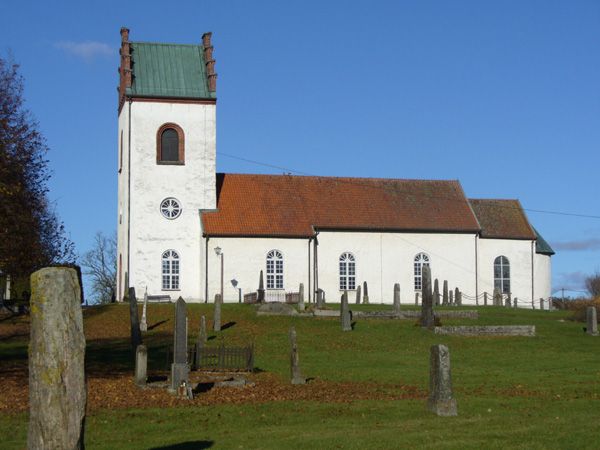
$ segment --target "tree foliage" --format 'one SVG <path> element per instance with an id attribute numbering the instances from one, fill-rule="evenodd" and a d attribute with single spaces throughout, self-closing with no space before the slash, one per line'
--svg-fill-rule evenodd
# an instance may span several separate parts
<path id="1" fill-rule="evenodd" d="M 14 277 L 26 276 L 43 266 L 60 263 L 71 263 L 75 261 L 74 245 L 66 236 L 64 226 L 58 219 L 54 210 L 47 197 L 47 185 L 50 175 L 46 154 L 48 150 L 45 140 L 39 131 L 38 125 L 24 105 L 23 92 L 23 80 L 18 71 L 18 65 L 0 57 L 0 270 L 5 274 L 10 274 Z"/>
<path id="2" fill-rule="evenodd" d="M 116 278 L 117 264 L 116 249 L 117 247 L 116 236 L 109 237 L 105 236 L 102 232 L 98 232 L 95 237 L 94 245 L 92 249 L 84 254 L 80 261 L 84 271 L 84 274 L 89 276 L 91 280 L 92 297 L 96 303 L 107 303 L 115 300 L 116 290 Z"/>
<path id="3" fill-rule="evenodd" d="M 593 274 L 586 277 L 585 282 L 586 288 L 592 297 L 593 298 L 600 297 L 600 272 L 598 271 Z"/>

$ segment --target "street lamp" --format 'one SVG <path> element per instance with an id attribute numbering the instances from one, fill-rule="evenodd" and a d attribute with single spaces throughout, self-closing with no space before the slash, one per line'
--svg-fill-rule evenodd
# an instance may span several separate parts
<path id="1" fill-rule="evenodd" d="M 220 256 L 221 261 L 221 268 L 220 289 L 220 297 L 222 303 L 224 301 L 223 297 L 224 287 L 224 255 L 221 248 L 217 246 L 214 250 L 217 256 Z"/>

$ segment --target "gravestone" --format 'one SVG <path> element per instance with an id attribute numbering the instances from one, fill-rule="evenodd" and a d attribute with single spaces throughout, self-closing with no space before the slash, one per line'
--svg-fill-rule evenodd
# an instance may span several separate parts
<path id="1" fill-rule="evenodd" d="M 457 416 L 457 408 L 456 401 L 453 397 L 452 388 L 449 351 L 447 346 L 440 344 L 431 346 L 430 353 L 430 391 L 427 405 L 429 410 L 440 416 Z"/>
<path id="2" fill-rule="evenodd" d="M 197 370 L 200 366 L 201 361 L 200 354 L 200 350 L 206 345 L 208 337 L 207 338 L 206 320 L 204 315 L 202 315 L 200 321 L 200 325 L 199 332 L 195 346 L 195 358 L 194 365 Z"/>
<path id="3" fill-rule="evenodd" d="M 134 352 L 138 345 L 142 344 L 142 340 L 138 315 L 137 302 L 135 291 L 135 287 L 130 287 L 129 290 L 130 319 L 131 337 L 131 345 Z"/>
<path id="4" fill-rule="evenodd" d="M 462 306 L 462 293 L 457 287 L 456 289 L 455 296 L 455 300 L 456 306 Z"/>
<path id="5" fill-rule="evenodd" d="M 513 308 L 517 308 L 518 303 L 518 299 L 516 296 L 513 301 Z"/>
<path id="6" fill-rule="evenodd" d="M 540 303 L 540 310 L 544 310 L 544 302 L 545 302 L 543 298 L 541 298 L 539 299 Z"/>
<path id="7" fill-rule="evenodd" d="M 304 311 L 306 308 L 305 309 L 304 294 L 304 284 L 302 283 L 300 283 L 299 288 L 299 295 L 298 308 L 300 311 Z"/>
<path id="8" fill-rule="evenodd" d="M 439 306 L 440 304 L 440 300 L 439 283 L 437 277 L 434 281 L 433 296 L 434 302 L 434 306 Z"/>
<path id="9" fill-rule="evenodd" d="M 142 313 L 142 318 L 140 324 L 140 331 L 145 332 L 147 332 L 147 301 L 148 303 L 147 287 L 144 294 L 144 299 Z"/>
<path id="10" fill-rule="evenodd" d="M 222 301 L 220 293 L 215 295 L 214 306 L 213 327 L 213 331 L 221 331 L 221 307 Z"/>
<path id="11" fill-rule="evenodd" d="M 174 359 L 171 368 L 171 390 L 177 392 L 183 383 L 188 384 L 189 372 L 189 367 L 187 359 L 187 323 L 186 303 L 181 296 L 176 303 L 174 337 L 174 352 L 173 350 Z"/>
<path id="12" fill-rule="evenodd" d="M 586 312 L 586 321 L 587 325 L 586 330 L 586 334 L 594 336 L 598 336 L 597 315 L 597 309 L 593 306 L 588 306 Z"/>
<path id="13" fill-rule="evenodd" d="M 145 345 L 142 344 L 137 347 L 136 351 L 135 370 L 135 377 L 134 381 L 137 386 L 142 387 L 146 387 L 147 375 L 147 349 Z"/>
<path id="14" fill-rule="evenodd" d="M 291 379 L 291 383 L 295 385 L 302 384 L 306 384 L 306 378 L 303 377 L 299 366 L 299 359 L 297 343 L 297 338 L 295 328 L 291 326 L 289 333 L 290 344 L 291 348 L 290 355 Z"/>
<path id="15" fill-rule="evenodd" d="M 81 290 L 76 269 L 62 267 L 43 268 L 31 275 L 32 294 L 30 300 L 31 314 L 29 356 L 29 424 L 27 444 L 29 449 L 84 449 L 84 429 L 86 402 L 86 385 L 84 368 L 85 348 L 86 344 L 83 329 L 83 321 L 81 307 Z"/>
<path id="16" fill-rule="evenodd" d="M 448 292 L 448 281 L 446 280 L 444 280 L 443 285 L 443 291 L 442 304 L 447 307 L 449 299 Z"/>
<path id="17" fill-rule="evenodd" d="M 346 290 L 341 298 L 341 321 L 342 331 L 352 331 L 351 320 L 352 320 L 351 313 L 349 309 L 348 300 L 348 295 Z"/>
<path id="18" fill-rule="evenodd" d="M 364 281 L 363 284 L 363 304 L 369 304 L 369 297 L 368 290 L 368 286 L 366 281 Z"/>
<path id="19" fill-rule="evenodd" d="M 361 287 L 359 284 L 356 288 L 356 295 L 355 302 L 356 304 L 360 304 L 361 302 Z"/>
<path id="20" fill-rule="evenodd" d="M 325 292 L 321 289 L 317 289 L 316 298 L 316 307 L 319 309 L 323 308 L 325 304 L 324 293 Z"/>
<path id="21" fill-rule="evenodd" d="M 421 326 L 425 328 L 433 328 L 435 324 L 435 320 L 433 310 L 433 297 L 431 287 L 431 273 L 428 265 L 422 265 L 422 289 Z"/>
<path id="22" fill-rule="evenodd" d="M 494 289 L 493 300 L 493 305 L 496 306 L 502 306 L 502 295 L 497 287 Z"/>
<path id="23" fill-rule="evenodd" d="M 487 292 L 484 292 L 484 306 L 488 306 L 488 296 Z"/>
<path id="24" fill-rule="evenodd" d="M 397 283 L 394 286 L 393 298 L 394 306 L 394 311 L 396 314 L 400 314 L 401 310 L 401 306 L 400 295 L 401 291 L 400 290 L 400 285 L 401 284 Z"/>
<path id="25" fill-rule="evenodd" d="M 415 294 L 415 306 L 418 306 L 419 302 L 419 294 L 417 291 Z"/>
<path id="26" fill-rule="evenodd" d="M 451 289 L 449 292 L 449 305 L 454 305 L 454 293 Z"/>
<path id="27" fill-rule="evenodd" d="M 259 286 L 257 292 L 257 302 L 262 304 L 265 300 L 265 294 L 264 283 L 263 272 L 261 269 L 259 277 Z"/>

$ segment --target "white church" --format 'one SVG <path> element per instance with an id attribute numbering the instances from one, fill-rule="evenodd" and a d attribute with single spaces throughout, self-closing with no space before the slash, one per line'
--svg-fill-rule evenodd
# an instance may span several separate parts
<path id="1" fill-rule="evenodd" d="M 222 288 L 225 302 L 237 302 L 242 295 L 258 289 L 260 271 L 264 272 L 266 299 L 281 299 L 284 293 L 298 291 L 300 283 L 304 284 L 306 300 L 314 301 L 317 290 L 323 290 L 328 301 L 338 301 L 343 291 L 353 291 L 366 280 L 371 303 L 392 303 L 394 283 L 401 283 L 401 303 L 414 303 L 415 295 L 421 291 L 421 266 L 429 265 L 434 279 L 447 280 L 450 288 L 458 287 L 463 293 L 463 304 L 481 304 L 485 292 L 490 298 L 495 288 L 530 307 L 533 299 L 536 309 L 551 296 L 551 256 L 555 253 L 532 226 L 518 200 L 468 199 L 458 180 L 429 180 L 354 178 L 216 173 L 216 79 L 211 33 L 203 34 L 201 46 L 130 41 L 128 28 L 121 31 L 118 101 L 118 247 L 117 296 L 121 300 L 130 285 L 139 292 L 196 302 L 212 301 Z"/>

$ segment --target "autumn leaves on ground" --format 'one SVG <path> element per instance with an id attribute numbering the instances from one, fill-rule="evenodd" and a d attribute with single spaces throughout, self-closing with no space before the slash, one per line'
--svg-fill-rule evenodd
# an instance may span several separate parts
<path id="1" fill-rule="evenodd" d="M 171 435 L 160 427 L 176 427 L 178 421 L 221 419 L 207 428 L 188 430 L 190 437 L 219 438 L 216 445 L 226 448 L 239 441 L 253 447 L 277 448 L 281 445 L 306 445 L 314 440 L 324 447 L 349 447 L 373 442 L 349 425 L 358 420 L 384 443 L 396 442 L 397 430 L 435 427 L 450 448 L 476 448 L 482 439 L 472 434 L 467 439 L 455 424 L 465 422 L 473 430 L 495 435 L 504 446 L 520 447 L 525 442 L 542 442 L 534 430 L 544 429 L 544 448 L 569 442 L 586 443 L 572 437 L 588 418 L 600 416 L 600 339 L 584 335 L 581 323 L 569 320 L 570 312 L 529 311 L 491 307 L 479 308 L 479 325 L 536 325 L 537 337 L 495 338 L 437 336 L 407 320 L 355 320 L 353 332 L 342 332 L 339 318 L 257 317 L 253 305 L 224 304 L 222 318 L 223 332 L 211 333 L 212 304 L 192 304 L 188 306 L 189 344 L 194 342 L 199 330 L 200 317 L 205 314 L 209 331 L 208 345 L 255 346 L 255 373 L 241 373 L 250 383 L 243 387 L 214 387 L 211 382 L 231 375 L 191 372 L 192 381 L 205 384 L 192 401 L 178 400 L 160 387 L 140 389 L 133 384 L 134 361 L 130 343 L 128 304 L 85 308 L 84 312 L 89 419 L 85 437 L 91 448 L 149 448 L 149 442 L 178 443 L 178 435 Z M 14 449 L 18 448 L 26 431 L 28 400 L 27 348 L 29 327 L 27 316 L 5 316 L 0 319 L 0 430 L 16 429 Z M 450 348 L 454 390 L 459 409 L 459 417 L 441 421 L 427 413 L 424 406 L 428 388 L 430 345 L 444 343 Z M 174 304 L 151 304 L 148 309 L 148 330 L 143 339 L 148 348 L 150 379 L 159 381 L 168 375 L 167 353 L 173 342 Z M 297 331 L 301 370 L 309 383 L 294 387 L 290 382 L 288 330 L 293 325 Z M 136 444 L 121 438 L 132 426 L 146 437 Z M 283 440 L 259 441 L 256 433 L 277 434 Z M 475 324 L 472 319 L 445 320 L 444 325 Z M 392 309 L 385 305 L 351 306 L 355 309 Z M 230 425 L 237 427 L 236 439 L 220 440 L 231 431 Z M 291 437 L 291 430 L 302 425 L 301 433 Z M 507 420 L 516 425 L 512 429 L 500 425 Z M 419 433 L 409 442 L 420 446 Z M 276 419 L 260 421 L 276 411 Z M 547 424 L 549 414 L 556 423 Z"/>

